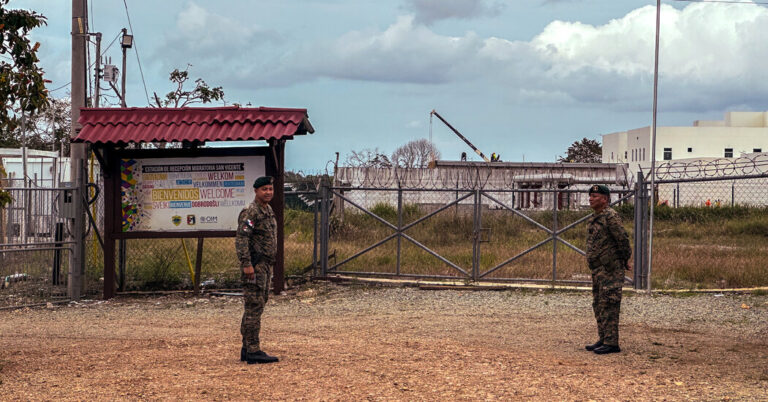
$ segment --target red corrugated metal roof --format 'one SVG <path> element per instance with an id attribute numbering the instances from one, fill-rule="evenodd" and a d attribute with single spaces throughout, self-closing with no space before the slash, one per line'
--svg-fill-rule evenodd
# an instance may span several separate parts
<path id="1" fill-rule="evenodd" d="M 162 142 L 187 141 L 222 141 L 245 140 L 291 139 L 295 135 L 313 133 L 314 129 L 308 119 L 306 109 L 218 107 L 214 108 L 82 108 L 78 122 L 83 126 L 75 141 L 95 143 Z"/>

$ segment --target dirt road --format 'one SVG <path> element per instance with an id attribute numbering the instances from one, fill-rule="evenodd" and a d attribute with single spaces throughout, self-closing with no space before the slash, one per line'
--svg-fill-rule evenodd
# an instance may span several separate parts
<path id="1" fill-rule="evenodd" d="M 582 348 L 596 339 L 589 294 L 524 291 L 485 292 L 423 291 L 412 288 L 366 288 L 321 284 L 270 300 L 263 322 L 263 349 L 282 358 L 274 365 L 249 365 L 239 362 L 241 299 L 236 297 L 183 298 L 179 297 L 126 298 L 58 307 L 0 312 L 0 400 L 174 399 L 179 400 L 455 400 L 533 399 L 538 400 L 722 400 L 765 400 L 768 396 L 768 296 L 697 295 L 688 297 L 625 295 L 622 311 L 621 339 L 622 353 L 600 357 Z"/>

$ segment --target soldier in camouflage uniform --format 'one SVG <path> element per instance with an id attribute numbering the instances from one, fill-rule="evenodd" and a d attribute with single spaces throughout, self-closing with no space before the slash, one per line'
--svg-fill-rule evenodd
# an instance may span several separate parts
<path id="1" fill-rule="evenodd" d="M 625 268 L 629 269 L 628 261 L 631 254 L 629 239 L 627 234 L 616 211 L 609 207 L 610 201 L 610 191 L 606 185 L 593 185 L 589 191 L 589 197 L 590 207 L 594 210 L 594 214 L 588 221 L 587 249 L 586 254 L 592 277 L 593 289 L 593 308 L 598 328 L 599 340 L 594 344 L 586 346 L 587 350 L 600 354 L 615 353 L 620 352 L 618 327 Z"/>
<path id="2" fill-rule="evenodd" d="M 269 203 L 274 193 L 272 177 L 259 177 L 253 184 L 255 195 L 254 202 L 242 210 L 239 215 L 235 244 L 237 256 L 240 262 L 241 274 L 244 296 L 244 312 L 241 324 L 242 343 L 241 360 L 249 364 L 278 362 L 278 358 L 267 354 L 261 351 L 259 337 L 261 318 L 268 296 L 277 245 L 277 227 L 275 215 Z"/>

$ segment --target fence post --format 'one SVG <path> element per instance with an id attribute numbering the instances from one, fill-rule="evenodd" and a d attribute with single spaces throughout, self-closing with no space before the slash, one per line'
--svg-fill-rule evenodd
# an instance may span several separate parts
<path id="1" fill-rule="evenodd" d="M 553 245 L 552 268 L 552 285 L 554 289 L 557 278 L 557 243 L 558 217 L 557 213 L 558 207 L 558 202 L 559 192 L 555 191 L 553 194 L 553 218 L 552 241 Z"/>
<path id="2" fill-rule="evenodd" d="M 734 207 L 735 205 L 735 182 L 736 181 L 732 182 L 731 195 L 731 206 Z"/>
<path id="3" fill-rule="evenodd" d="M 321 201 L 319 195 L 315 192 L 315 199 L 313 205 L 313 253 L 312 260 L 313 272 L 313 276 L 317 276 L 318 264 L 318 225 L 319 205 Z"/>
<path id="4" fill-rule="evenodd" d="M 645 226 L 645 217 L 647 214 L 647 203 L 645 191 L 645 184 L 642 172 L 638 172 L 635 190 L 635 206 L 634 210 L 635 214 L 634 225 L 634 271 L 633 280 L 635 289 L 644 289 L 646 284 L 644 283 L 646 267 L 644 256 L 647 252 Z"/>
<path id="5" fill-rule="evenodd" d="M 54 253 L 52 276 L 52 285 L 61 285 L 61 277 L 60 275 L 62 259 L 62 250 L 60 249 L 63 245 L 62 243 L 64 239 L 64 224 L 61 222 L 57 222 L 55 225 L 55 233 L 54 237 L 55 241 L 54 245 L 57 248 Z"/>
<path id="6" fill-rule="evenodd" d="M 473 231 L 473 252 L 472 265 L 471 278 L 473 281 L 477 281 L 478 277 L 480 258 L 481 215 L 481 208 L 480 189 L 476 187 L 474 197 L 474 208 Z"/>
<path id="7" fill-rule="evenodd" d="M 118 291 L 124 291 L 125 289 L 126 261 L 127 262 L 127 239 L 119 239 L 118 242 Z"/>
<path id="8" fill-rule="evenodd" d="M 329 191 L 327 182 L 323 182 L 321 186 L 321 215 L 320 230 L 321 234 L 320 245 L 321 273 L 324 278 L 327 274 L 328 264 L 328 248 L 329 226 L 329 215 L 328 211 L 329 197 L 328 195 Z"/>
<path id="9" fill-rule="evenodd" d="M 396 275 L 399 276 L 401 269 L 401 241 L 402 239 L 401 232 L 403 224 L 403 191 L 398 180 L 398 221 L 397 225 L 398 231 L 397 241 L 396 260 Z"/>

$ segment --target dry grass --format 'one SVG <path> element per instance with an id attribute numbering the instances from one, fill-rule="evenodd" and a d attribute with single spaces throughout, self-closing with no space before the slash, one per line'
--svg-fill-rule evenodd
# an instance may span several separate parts
<path id="1" fill-rule="evenodd" d="M 723 208 L 717 211 L 692 208 L 660 212 L 655 228 L 653 288 L 683 289 L 764 286 L 768 285 L 768 221 L 765 210 L 742 208 Z M 128 262 L 129 288 L 155 289 L 189 288 L 189 269 L 179 239 L 166 240 L 130 240 Z M 489 241 L 480 243 L 480 274 L 484 273 L 549 237 L 547 233 L 510 212 L 484 210 L 482 239 Z M 449 209 L 407 230 L 406 234 L 465 270 L 471 270 L 473 246 L 473 223 L 471 217 Z M 342 219 L 334 217 L 331 226 L 330 250 L 338 263 L 392 234 L 392 230 L 369 216 L 348 210 Z M 313 249 L 313 217 L 311 213 L 289 210 L 286 214 L 285 266 L 287 274 L 292 275 L 311 265 Z M 236 286 L 239 278 L 232 239 L 206 239 L 202 280 L 212 279 L 222 286 Z M 552 242 L 489 274 L 488 278 L 530 278 L 551 280 L 553 276 Z M 465 277 L 461 273 L 403 238 L 401 244 L 400 273 Z M 340 267 L 339 271 L 356 271 L 394 273 L 397 268 L 397 241 L 393 239 Z M 557 280 L 583 280 L 590 274 L 583 256 L 560 242 L 557 246 Z M 585 227 L 583 223 L 564 233 L 562 238 L 583 250 L 585 246 Z M 583 211 L 559 211 L 558 226 L 563 227 L 588 213 Z M 392 224 L 398 221 L 393 208 L 378 207 L 375 211 Z M 409 223 L 424 215 L 423 211 L 410 207 L 405 209 L 404 223 Z M 553 220 L 550 213 L 534 213 L 531 218 L 550 228 Z M 632 238 L 631 209 L 622 210 L 626 228 Z M 195 241 L 186 241 L 193 261 L 195 256 Z M 90 271 L 96 281 L 101 275 L 101 266 L 96 266 Z"/>

